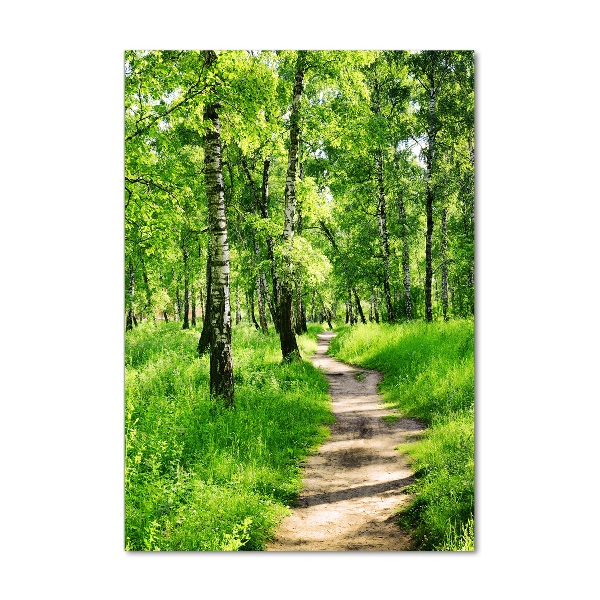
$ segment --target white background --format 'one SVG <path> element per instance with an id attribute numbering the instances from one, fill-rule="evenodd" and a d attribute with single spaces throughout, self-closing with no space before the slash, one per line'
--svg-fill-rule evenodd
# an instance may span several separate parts
<path id="1" fill-rule="evenodd" d="M 459 1 L 342 3 L 307 0 L 299 3 L 263 2 L 173 2 L 83 3 L 57 0 L 4 5 L 1 47 L 1 132 L 2 206 L 0 217 L 2 367 L 0 589 L 6 598 L 346 598 L 589 598 L 598 590 L 594 575 L 598 562 L 598 350 L 597 241 L 599 194 L 597 184 L 599 127 L 597 21 L 590 2 L 512 1 L 497 3 Z M 426 553 L 385 554 L 131 553 L 123 552 L 123 134 L 123 50 L 133 48 L 472 49 L 476 50 L 477 306 L 477 550 L 474 554 Z"/>

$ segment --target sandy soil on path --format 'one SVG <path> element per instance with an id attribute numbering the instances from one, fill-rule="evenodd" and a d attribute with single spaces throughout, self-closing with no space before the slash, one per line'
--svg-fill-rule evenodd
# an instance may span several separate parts
<path id="1" fill-rule="evenodd" d="M 410 499 L 405 490 L 413 480 L 411 471 L 404 456 L 395 449 L 399 444 L 416 439 L 424 429 L 417 420 L 401 418 L 391 422 L 383 421 L 382 416 L 394 414 L 382 404 L 377 389 L 382 376 L 377 372 L 347 365 L 330 357 L 325 354 L 334 333 L 326 332 L 319 336 L 317 351 L 312 360 L 313 364 L 324 371 L 329 381 L 335 422 L 331 427 L 331 436 L 319 450 L 318 454 L 309 457 L 304 467 L 304 485 L 297 508 L 283 520 L 274 540 L 267 546 L 267 550 L 282 551 L 363 550 L 382 551 L 411 549 L 412 541 L 408 533 L 401 530 L 395 522 L 395 513 Z"/>

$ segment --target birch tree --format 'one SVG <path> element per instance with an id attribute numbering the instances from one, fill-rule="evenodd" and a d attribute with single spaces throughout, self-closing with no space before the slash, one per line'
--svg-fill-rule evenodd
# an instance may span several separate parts
<path id="1" fill-rule="evenodd" d="M 221 128 L 219 115 L 220 103 L 215 100 L 205 105 L 204 118 L 208 125 L 204 140 L 205 162 L 205 180 L 208 209 L 210 266 L 210 318 L 211 322 L 210 341 L 210 395 L 221 398 L 227 407 L 232 405 L 234 397 L 233 364 L 231 342 L 230 283 L 229 250 L 221 156 Z M 218 59 L 213 51 L 206 51 L 207 62 L 213 63 Z"/>
<path id="2" fill-rule="evenodd" d="M 298 160 L 299 137 L 300 127 L 300 106 L 304 84 L 306 51 L 299 51 L 297 55 L 293 92 L 293 98 L 290 115 L 290 131 L 287 170 L 285 188 L 284 226 L 282 239 L 283 243 L 283 262 L 282 275 L 280 283 L 279 324 L 279 333 L 283 361 L 288 362 L 301 359 L 293 327 L 293 290 L 294 276 L 293 255 L 294 219 L 296 207 L 296 175 Z"/>

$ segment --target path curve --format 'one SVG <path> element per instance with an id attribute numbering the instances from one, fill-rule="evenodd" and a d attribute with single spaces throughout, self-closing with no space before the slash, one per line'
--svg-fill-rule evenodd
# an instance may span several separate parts
<path id="1" fill-rule="evenodd" d="M 404 455 L 394 449 L 400 444 L 416 439 L 422 434 L 423 425 L 414 419 L 400 418 L 392 422 L 384 421 L 382 417 L 397 412 L 384 407 L 377 391 L 382 376 L 378 372 L 348 365 L 325 355 L 334 332 L 326 332 L 318 336 L 317 352 L 312 359 L 313 364 L 324 371 L 329 382 L 335 423 L 331 427 L 331 436 L 320 448 L 318 454 L 310 456 L 304 466 L 304 485 L 296 508 L 282 522 L 273 541 L 266 548 L 272 551 L 315 551 L 362 550 L 383 551 L 412 549 L 412 541 L 408 533 L 400 529 L 396 523 L 396 513 L 409 499 L 405 489 L 413 480 L 413 474 Z"/>

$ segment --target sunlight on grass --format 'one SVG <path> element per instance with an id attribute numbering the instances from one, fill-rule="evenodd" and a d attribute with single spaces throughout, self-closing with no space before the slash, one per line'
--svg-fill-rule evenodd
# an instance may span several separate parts
<path id="1" fill-rule="evenodd" d="M 401 517 L 402 522 L 413 527 L 422 549 L 453 550 L 474 550 L 474 332 L 473 319 L 434 323 L 414 322 L 400 325 L 376 324 L 340 328 L 330 347 L 330 353 L 344 361 L 378 370 L 384 374 L 381 390 L 385 401 L 404 415 L 419 418 L 429 425 L 423 438 L 401 448 L 412 459 L 417 478 L 411 489 L 415 498 Z"/>
<path id="2" fill-rule="evenodd" d="M 125 414 L 126 428 L 125 517 L 126 548 L 130 550 L 220 550 L 261 549 L 298 494 L 301 483 L 299 463 L 328 435 L 322 424 L 332 421 L 325 377 L 307 361 L 282 365 L 278 338 L 274 332 L 266 336 L 244 325 L 234 327 L 233 334 L 235 393 L 235 408 L 227 409 L 212 401 L 208 394 L 208 357 L 197 358 L 196 347 L 199 331 L 182 331 L 178 322 L 158 325 L 144 324 L 126 334 Z M 299 345 L 305 357 L 315 350 L 318 326 L 313 326 L 308 335 L 299 337 Z"/>

